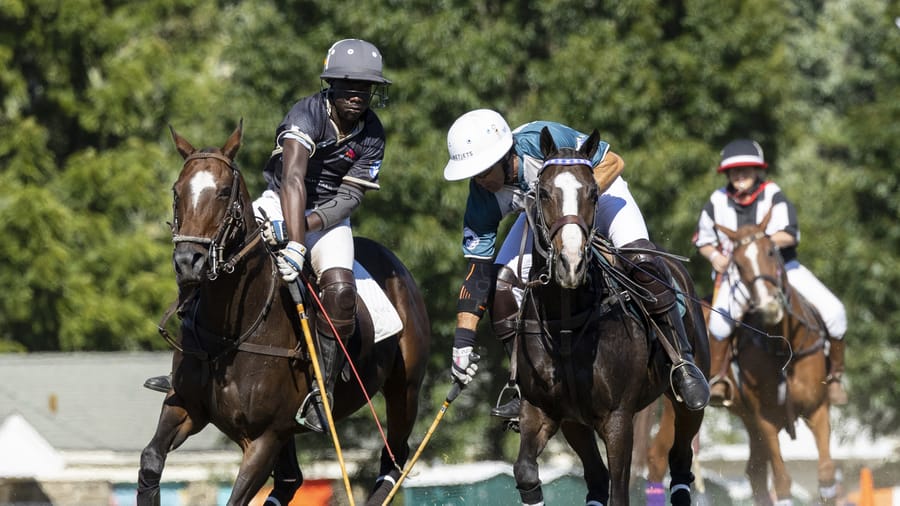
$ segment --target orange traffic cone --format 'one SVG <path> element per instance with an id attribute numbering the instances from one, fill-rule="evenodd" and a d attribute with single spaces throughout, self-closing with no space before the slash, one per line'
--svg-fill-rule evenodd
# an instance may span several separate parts
<path id="1" fill-rule="evenodd" d="M 860 497 L 858 506 L 875 506 L 874 493 L 874 482 L 872 472 L 869 468 L 863 467 L 860 472 Z"/>

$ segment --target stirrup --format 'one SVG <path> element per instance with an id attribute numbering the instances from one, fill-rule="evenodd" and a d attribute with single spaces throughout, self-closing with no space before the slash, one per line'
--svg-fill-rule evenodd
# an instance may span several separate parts
<path id="1" fill-rule="evenodd" d="M 701 406 L 694 407 L 688 406 L 688 409 L 697 410 L 705 408 L 709 402 L 709 392 L 710 386 L 705 376 L 696 364 L 683 358 L 676 364 L 672 364 L 670 371 L 669 380 L 670 387 L 674 395 L 676 401 L 687 404 L 682 394 L 685 392 L 679 392 L 675 387 L 675 373 L 680 369 L 685 369 L 685 379 L 693 379 L 698 383 L 702 382 L 706 389 L 706 398 Z M 687 386 L 683 383 L 682 388 Z M 687 387 L 686 391 L 691 391 Z"/>
<path id="2" fill-rule="evenodd" d="M 735 390 L 735 384 L 727 375 L 724 376 L 717 375 L 709 379 L 710 393 L 715 385 L 720 383 L 723 384 L 726 390 L 726 395 L 721 398 L 721 402 L 713 403 L 713 397 L 711 394 L 709 405 L 715 407 L 723 407 L 727 408 L 733 405 Z"/>
<path id="3" fill-rule="evenodd" d="M 319 388 L 315 388 L 308 392 L 295 415 L 295 421 L 299 424 L 315 432 L 324 433 L 328 425 L 324 405 L 321 401 L 321 394 Z M 319 418 L 319 424 L 317 424 L 304 414 L 312 407 L 313 415 Z M 329 402 L 332 400 L 332 396 L 328 395 Z"/>
<path id="4" fill-rule="evenodd" d="M 498 410 L 501 406 L 506 404 L 516 398 L 521 399 L 521 393 L 519 388 L 516 383 L 507 383 L 501 390 L 494 407 L 492 410 L 492 413 Z M 512 394 L 506 402 L 503 402 L 504 397 L 508 391 L 512 391 Z"/>

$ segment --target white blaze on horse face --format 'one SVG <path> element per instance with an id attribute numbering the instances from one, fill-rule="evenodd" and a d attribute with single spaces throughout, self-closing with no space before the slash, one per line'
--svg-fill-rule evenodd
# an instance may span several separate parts
<path id="1" fill-rule="evenodd" d="M 771 313 L 770 318 L 774 321 L 780 320 L 780 305 L 772 290 L 770 290 L 765 281 L 763 275 L 758 259 L 760 254 L 759 247 L 754 241 L 746 247 L 744 255 L 749 261 L 753 277 L 753 285 L 752 289 L 756 296 L 758 309 L 768 314 Z"/>
<path id="2" fill-rule="evenodd" d="M 193 175 L 189 184 L 190 194 L 189 198 L 195 211 L 199 203 L 200 196 L 206 189 L 214 191 L 216 187 L 214 176 L 208 171 L 199 171 Z"/>
<path id="3" fill-rule="evenodd" d="M 570 223 L 563 226 L 560 231 L 563 247 L 561 252 L 568 260 L 569 264 L 570 276 L 574 277 L 580 262 L 583 249 L 583 242 L 584 238 L 581 230 L 578 225 Z M 583 186 L 572 173 L 561 173 L 554 178 L 554 185 L 562 192 L 562 216 L 572 215 L 577 216 L 579 212 L 579 191 Z"/>

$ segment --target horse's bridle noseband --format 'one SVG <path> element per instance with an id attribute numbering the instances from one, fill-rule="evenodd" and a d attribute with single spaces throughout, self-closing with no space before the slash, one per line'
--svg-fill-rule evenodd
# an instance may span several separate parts
<path id="1" fill-rule="evenodd" d="M 211 158 L 224 162 L 232 171 L 232 184 L 231 191 L 223 220 L 213 238 L 183 235 L 178 233 L 180 226 L 177 211 L 177 194 L 173 202 L 172 240 L 174 244 L 185 242 L 207 245 L 209 250 L 208 257 L 209 269 L 207 275 L 209 280 L 215 280 L 221 272 L 232 273 L 239 258 L 234 258 L 224 263 L 225 249 L 226 245 L 234 239 L 243 228 L 244 209 L 239 198 L 239 186 L 241 174 L 231 159 L 221 154 L 212 152 L 194 152 L 185 159 L 183 167 L 194 160 Z"/>

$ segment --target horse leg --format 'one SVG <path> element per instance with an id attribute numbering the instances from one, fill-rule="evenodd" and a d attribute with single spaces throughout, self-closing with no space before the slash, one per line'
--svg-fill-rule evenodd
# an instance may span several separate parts
<path id="1" fill-rule="evenodd" d="M 282 447 L 276 458 L 274 469 L 273 489 L 266 500 L 266 503 L 288 505 L 295 495 L 297 490 L 302 486 L 303 480 L 302 473 L 297 460 L 295 442 L 292 436 Z"/>
<path id="2" fill-rule="evenodd" d="M 693 457 L 693 441 L 700 429 L 704 416 L 704 410 L 689 410 L 683 403 L 673 404 L 674 424 L 673 442 L 668 453 L 668 460 L 671 478 L 670 489 L 670 501 L 673 506 L 691 506 L 691 485 L 695 479 L 692 471 Z M 672 401 L 666 396 L 666 403 L 672 405 Z"/>
<path id="3" fill-rule="evenodd" d="M 520 419 L 520 444 L 518 456 L 514 466 L 514 475 L 523 506 L 543 504 L 543 498 L 537 460 L 549 440 L 557 431 L 559 427 L 558 423 L 550 418 L 540 409 L 523 398 Z"/>
<path id="4" fill-rule="evenodd" d="M 137 492 L 137 505 L 142 506 L 160 505 L 160 494 L 159 485 L 167 454 L 180 446 L 190 436 L 201 430 L 208 422 L 192 418 L 188 411 L 180 404 L 181 399 L 177 394 L 170 396 L 164 401 L 156 431 L 152 439 L 141 453 Z"/>
<path id="5" fill-rule="evenodd" d="M 769 454 L 769 459 L 772 470 L 773 482 L 776 496 L 777 504 L 782 505 L 788 505 L 792 504 L 791 488 L 792 480 L 788 472 L 781 453 L 778 437 L 779 428 L 766 420 L 762 418 L 760 427 L 763 437 L 763 441 Z"/>
<path id="6" fill-rule="evenodd" d="M 386 405 L 387 427 L 387 445 L 383 448 L 381 453 L 379 474 L 369 498 L 366 503 L 372 505 L 381 505 L 387 497 L 398 480 L 410 453 L 408 443 L 415 421 L 418 410 L 419 388 L 420 382 L 410 381 L 404 375 L 400 378 L 391 377 L 387 380 L 383 389 Z M 390 449 L 395 453 L 392 458 Z"/>
<path id="7" fill-rule="evenodd" d="M 832 506 L 836 504 L 837 496 L 837 489 L 835 479 L 835 466 L 830 454 L 830 417 L 827 403 L 823 403 L 812 413 L 807 422 L 814 436 L 818 452 L 818 479 L 820 499 L 825 506 Z"/>
<path id="8" fill-rule="evenodd" d="M 647 449 L 647 483 L 645 491 L 645 495 L 648 506 L 662 506 L 665 502 L 665 492 L 662 482 L 668 467 L 667 455 L 672 447 L 675 436 L 675 430 L 674 423 L 675 415 L 672 403 L 667 397 L 662 396 L 662 412 L 659 422 L 659 427 L 656 435 L 652 440 Z M 655 401 L 643 411 L 650 409 L 655 411 L 657 404 Z"/>
<path id="9" fill-rule="evenodd" d="M 627 506 L 629 502 L 629 492 L 631 457 L 633 442 L 633 412 L 622 408 L 612 412 L 604 423 L 596 427 L 597 432 L 605 442 L 611 483 L 610 492 L 610 504 Z"/>
<path id="10" fill-rule="evenodd" d="M 772 501 L 768 489 L 768 471 L 769 453 L 761 431 L 758 426 L 757 418 L 754 417 L 750 420 L 745 419 L 744 423 L 748 433 L 749 443 L 749 456 L 745 472 L 749 480 L 755 506 L 772 506 Z"/>
<path id="11" fill-rule="evenodd" d="M 276 433 L 268 431 L 248 443 L 244 443 L 243 456 L 232 491 L 231 496 L 227 502 L 227 506 L 247 505 L 265 483 L 274 467 L 275 460 L 285 443 L 277 438 Z"/>
<path id="12" fill-rule="evenodd" d="M 608 504 L 610 475 L 608 470 L 604 463 L 595 438 L 593 429 L 587 426 L 570 422 L 563 422 L 561 426 L 562 432 L 570 446 L 580 458 L 583 464 L 584 476 L 588 491 L 586 498 L 586 505 L 603 505 Z"/>

